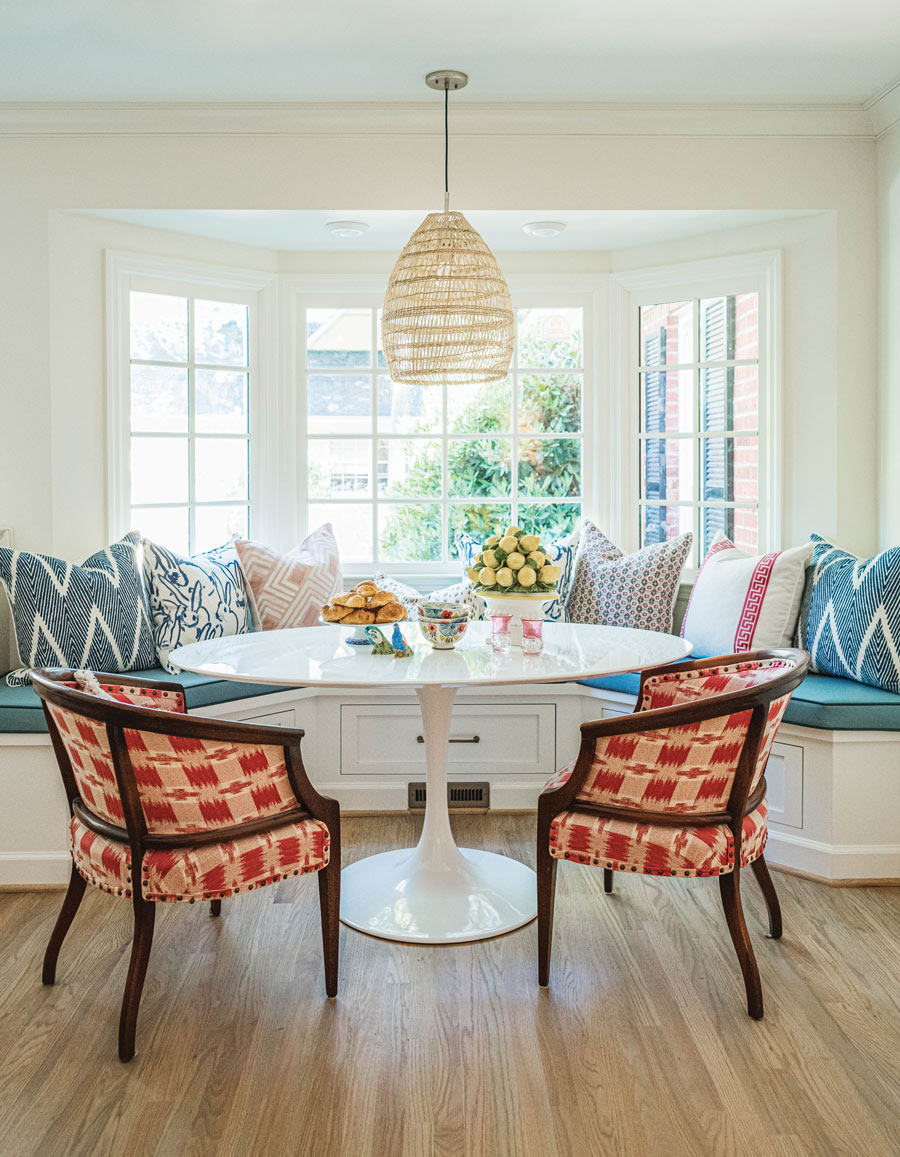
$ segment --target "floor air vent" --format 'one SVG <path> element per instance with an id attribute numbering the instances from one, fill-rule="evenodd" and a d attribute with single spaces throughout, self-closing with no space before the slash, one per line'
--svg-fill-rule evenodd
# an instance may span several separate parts
<path id="1" fill-rule="evenodd" d="M 490 782 L 448 782 L 448 805 L 451 810 L 485 811 L 490 809 Z M 426 800 L 426 782 L 409 782 L 408 787 L 408 808 L 412 811 L 424 811 Z"/>

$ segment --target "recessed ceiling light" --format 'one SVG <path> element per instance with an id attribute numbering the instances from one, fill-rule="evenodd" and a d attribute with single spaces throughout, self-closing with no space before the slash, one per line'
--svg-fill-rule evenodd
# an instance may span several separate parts
<path id="1" fill-rule="evenodd" d="M 557 236 L 565 230 L 566 226 L 565 222 L 555 221 L 535 221 L 523 225 L 522 228 L 527 235 L 540 238 L 544 238 Z"/>
<path id="2" fill-rule="evenodd" d="M 333 235 L 345 239 L 352 238 L 360 236 L 368 231 L 369 227 L 367 223 L 356 221 L 333 221 L 326 224 L 325 228 Z"/>

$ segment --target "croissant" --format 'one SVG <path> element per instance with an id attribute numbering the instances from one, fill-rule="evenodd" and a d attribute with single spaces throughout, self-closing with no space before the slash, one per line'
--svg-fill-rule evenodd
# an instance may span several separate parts
<path id="1" fill-rule="evenodd" d="M 365 581 L 358 584 L 354 589 L 354 593 L 368 597 L 377 593 L 378 589 L 376 583 L 369 581 Z"/>
<path id="2" fill-rule="evenodd" d="M 375 619 L 376 623 L 383 623 L 403 620 L 407 617 L 405 609 L 401 604 L 394 602 L 390 602 L 378 609 Z"/>
<path id="3" fill-rule="evenodd" d="M 343 624 L 352 625 L 367 625 L 376 621 L 376 612 L 364 609 L 353 609 L 346 617 L 341 620 Z"/>
<path id="4" fill-rule="evenodd" d="M 368 599 L 366 604 L 368 608 L 378 608 L 389 604 L 396 601 L 394 595 L 389 592 L 382 590 L 376 590 Z"/>
<path id="5" fill-rule="evenodd" d="M 351 613 L 351 608 L 338 605 L 331 606 L 327 605 L 322 608 L 321 617 L 327 622 L 334 622 L 342 620 Z"/>
<path id="6" fill-rule="evenodd" d="M 332 600 L 332 604 L 338 606 L 342 606 L 354 609 L 365 608 L 366 598 L 360 594 L 350 593 L 336 596 Z"/>

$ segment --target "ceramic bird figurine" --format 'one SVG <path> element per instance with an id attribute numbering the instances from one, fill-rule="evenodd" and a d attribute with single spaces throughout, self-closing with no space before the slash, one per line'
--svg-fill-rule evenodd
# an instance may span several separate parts
<path id="1" fill-rule="evenodd" d="M 372 626 L 365 626 L 365 632 L 370 642 L 374 643 L 372 654 L 379 655 L 394 656 L 394 648 L 392 644 L 378 627 Z"/>
<path id="2" fill-rule="evenodd" d="M 398 622 L 395 622 L 391 641 L 393 648 L 394 657 L 411 657 L 413 654 L 413 650 L 406 642 L 404 638 Z"/>

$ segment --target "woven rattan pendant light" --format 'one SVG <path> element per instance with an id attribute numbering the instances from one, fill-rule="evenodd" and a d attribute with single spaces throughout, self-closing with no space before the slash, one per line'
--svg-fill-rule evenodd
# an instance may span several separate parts
<path id="1" fill-rule="evenodd" d="M 462 214 L 449 209 L 448 159 L 449 155 L 448 120 L 449 90 L 465 87 L 468 77 L 463 73 L 444 70 L 427 75 L 426 84 L 444 92 L 445 162 L 444 212 L 429 214 L 404 247 L 392 271 L 384 301 L 382 321 L 383 348 L 392 381 L 408 384 L 476 383 L 500 380 L 507 376 L 514 342 L 514 318 L 508 288 L 491 250 Z"/>

